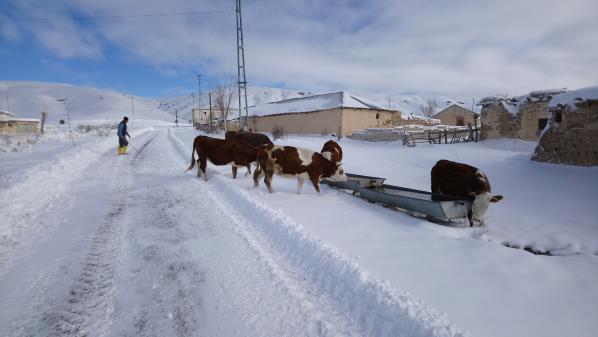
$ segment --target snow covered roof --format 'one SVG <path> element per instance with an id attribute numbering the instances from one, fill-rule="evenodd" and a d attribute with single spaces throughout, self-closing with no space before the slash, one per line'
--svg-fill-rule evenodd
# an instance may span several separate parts
<path id="1" fill-rule="evenodd" d="M 434 118 L 436 118 L 439 114 L 449 110 L 454 107 L 457 107 L 466 110 L 465 112 L 468 113 L 474 114 L 474 111 L 470 111 L 472 110 L 464 107 L 464 106 L 457 104 L 452 104 L 439 111 L 432 116 Z"/>
<path id="2" fill-rule="evenodd" d="M 598 85 L 583 88 L 576 90 L 570 91 L 559 95 L 555 97 L 550 101 L 549 106 L 550 108 L 560 106 L 570 106 L 571 108 L 575 107 L 575 103 L 580 103 L 584 101 L 598 101 Z"/>
<path id="3" fill-rule="evenodd" d="M 560 94 L 567 92 L 567 88 L 564 88 L 560 89 L 553 89 L 534 91 L 530 92 L 527 97 L 528 101 L 532 102 L 541 101 L 547 101 Z"/>
<path id="4" fill-rule="evenodd" d="M 262 116 L 289 113 L 308 112 L 339 108 L 356 108 L 367 109 L 388 110 L 388 109 L 365 99 L 346 92 L 334 92 L 331 93 L 295 98 L 288 99 L 255 106 L 249 108 L 249 115 L 254 116 Z"/>
<path id="5" fill-rule="evenodd" d="M 2 115 L 15 116 L 14 114 L 10 113 L 6 110 L 2 109 L 0 109 L 0 114 Z"/>

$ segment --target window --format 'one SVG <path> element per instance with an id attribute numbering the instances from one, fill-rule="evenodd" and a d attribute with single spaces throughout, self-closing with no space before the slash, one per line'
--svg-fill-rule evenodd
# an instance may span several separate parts
<path id="1" fill-rule="evenodd" d="M 379 119 L 379 113 L 376 113 L 376 119 Z"/>
<path id="2" fill-rule="evenodd" d="M 456 126 L 464 126 L 465 124 L 464 117 L 462 116 L 457 116 L 456 119 Z"/>
<path id="3" fill-rule="evenodd" d="M 546 118 L 542 118 L 538 120 L 538 131 L 543 131 L 546 126 L 548 119 Z"/>

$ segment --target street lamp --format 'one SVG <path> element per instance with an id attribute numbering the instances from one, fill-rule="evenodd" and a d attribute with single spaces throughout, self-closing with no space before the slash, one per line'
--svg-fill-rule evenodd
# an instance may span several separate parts
<path id="1" fill-rule="evenodd" d="M 63 103 L 67 111 L 67 120 L 69 129 L 71 129 L 70 120 L 70 113 L 69 109 L 70 99 L 66 98 L 56 100 Z"/>

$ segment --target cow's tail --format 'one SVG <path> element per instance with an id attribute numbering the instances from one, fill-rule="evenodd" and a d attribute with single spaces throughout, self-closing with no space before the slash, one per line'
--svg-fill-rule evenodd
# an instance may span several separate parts
<path id="1" fill-rule="evenodd" d="M 190 165 L 185 172 L 186 172 L 192 169 L 195 165 L 195 160 L 194 155 L 196 151 L 195 142 L 194 142 L 192 150 L 191 163 Z"/>

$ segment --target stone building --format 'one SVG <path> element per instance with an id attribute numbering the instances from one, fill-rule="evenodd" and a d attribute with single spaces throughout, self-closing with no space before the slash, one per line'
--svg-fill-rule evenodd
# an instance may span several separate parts
<path id="1" fill-rule="evenodd" d="M 598 166 L 598 85 L 573 91 L 560 95 L 551 101 L 548 110 L 550 114 L 550 122 L 542 134 L 532 159 L 538 161 L 586 166 Z"/>
<path id="2" fill-rule="evenodd" d="M 474 126 L 474 112 L 470 110 L 460 106 L 456 104 L 452 104 L 439 112 L 432 116 L 432 118 L 439 119 L 442 125 L 461 126 Z"/>
<path id="3" fill-rule="evenodd" d="M 41 121 L 39 119 L 21 118 L 16 118 L 14 114 L 8 112 L 8 111 L 0 109 L 0 133 L 13 134 L 39 133 Z"/>
<path id="4" fill-rule="evenodd" d="M 550 99 L 567 91 L 563 89 L 535 91 L 523 96 L 508 98 L 499 96 L 485 97 L 477 104 L 482 106 L 481 117 L 482 124 L 481 131 L 481 139 L 506 138 L 517 138 L 525 140 L 538 140 L 540 134 L 546 125 L 549 117 L 548 106 Z"/>
<path id="5" fill-rule="evenodd" d="M 249 117 L 248 128 L 255 132 L 271 132 L 277 128 L 284 129 L 284 133 L 297 134 L 333 134 L 343 136 L 350 135 L 356 130 L 377 127 L 389 127 L 404 124 L 400 111 L 388 109 L 346 92 L 334 92 L 331 93 L 284 100 L 256 106 L 249 108 Z"/>

